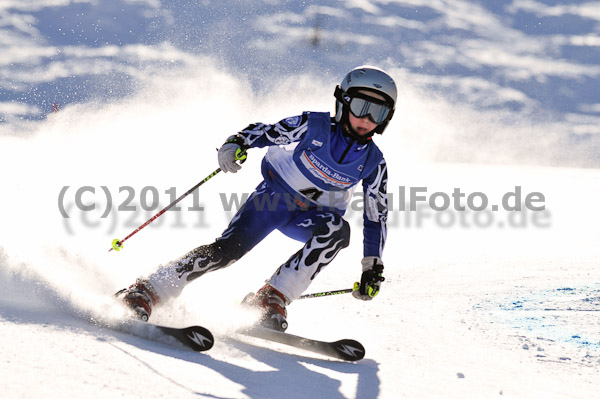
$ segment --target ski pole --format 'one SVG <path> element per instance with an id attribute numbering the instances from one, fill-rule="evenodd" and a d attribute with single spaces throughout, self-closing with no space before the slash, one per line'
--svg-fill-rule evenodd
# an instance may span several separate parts
<path id="1" fill-rule="evenodd" d="M 195 190 L 200 186 L 213 177 L 218 174 L 222 170 L 218 167 L 217 169 L 182 195 L 136 229 L 122 240 L 116 239 L 112 240 L 112 246 L 108 252 L 113 250 L 118 251 L 123 247 L 123 243 L 142 229 L 151 223 L 175 205 L 184 198 Z M 240 160 L 243 164 L 246 158 L 246 153 L 245 149 L 241 149 L 236 152 L 235 157 L 236 160 Z"/>
<path id="2" fill-rule="evenodd" d="M 352 288 L 348 289 L 345 289 L 330 291 L 315 293 L 302 295 L 296 299 L 318 298 L 316 297 L 319 297 L 330 296 L 349 293 L 353 292 Z"/>
<path id="3" fill-rule="evenodd" d="M 141 225 L 131 233 L 122 240 L 116 239 L 112 241 L 112 246 L 108 252 L 113 250 L 119 251 L 123 247 L 123 243 L 135 234 L 145 227 L 151 223 L 175 205 L 181 200 L 191 193 L 197 188 L 204 183 L 209 180 L 222 170 L 218 168 L 203 180 L 190 189 L 151 218 Z"/>

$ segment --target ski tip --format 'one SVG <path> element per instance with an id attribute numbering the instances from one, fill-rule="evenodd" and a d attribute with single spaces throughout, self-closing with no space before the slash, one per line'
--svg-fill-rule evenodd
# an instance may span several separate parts
<path id="1" fill-rule="evenodd" d="M 363 359 L 366 353 L 364 346 L 356 340 L 348 339 L 345 339 L 334 342 L 335 348 L 341 359 L 349 361 L 357 361 Z"/>
<path id="2" fill-rule="evenodd" d="M 214 338 L 211 332 L 207 329 L 202 327 L 197 326 L 187 327 L 188 328 L 183 329 L 183 332 L 186 338 L 188 344 L 193 350 L 198 351 L 206 351 L 212 348 L 214 344 Z"/>

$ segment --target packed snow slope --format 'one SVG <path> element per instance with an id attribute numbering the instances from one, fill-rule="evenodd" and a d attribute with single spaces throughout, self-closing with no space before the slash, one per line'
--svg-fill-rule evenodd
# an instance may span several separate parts
<path id="1" fill-rule="evenodd" d="M 0 6 L 3 98 L 4 123 L 0 127 L 0 167 L 3 171 L 0 201 L 0 375 L 3 397 L 53 397 L 360 398 L 593 398 L 600 389 L 600 293 L 599 170 L 597 166 L 597 100 L 593 94 L 598 16 L 596 4 L 424 2 L 248 2 L 114 1 L 6 1 Z M 342 362 L 235 335 L 234 330 L 253 318 L 237 305 L 247 292 L 255 291 L 300 245 L 275 232 L 235 265 L 197 280 L 177 299 L 156 310 L 153 321 L 175 326 L 202 324 L 216 333 L 214 349 L 201 355 L 169 342 L 156 342 L 96 326 L 89 319 L 115 320 L 124 315 L 112 293 L 196 246 L 211 242 L 226 226 L 241 199 L 261 181 L 259 166 L 264 150 L 253 149 L 239 174 L 219 174 L 180 204 L 127 241 L 122 252 L 108 252 L 112 239 L 121 239 L 216 168 L 216 150 L 227 136 L 253 122 L 274 122 L 305 110 L 332 111 L 333 89 L 350 66 L 369 62 L 387 67 L 400 86 L 398 112 L 384 135 L 375 138 L 388 159 L 390 204 L 388 240 L 384 255 L 386 281 L 379 296 L 370 302 L 357 301 L 349 295 L 296 301 L 289 306 L 289 332 L 329 340 L 354 337 L 366 345 L 367 357 L 356 364 Z M 362 242 L 360 197 L 346 216 L 352 227 L 352 243 L 314 281 L 311 292 L 350 287 L 360 276 Z M 466 210 L 437 210 L 458 188 L 464 195 L 459 204 Z M 407 205 L 413 188 L 426 197 L 412 212 Z M 558 57 L 549 44 L 578 42 Z M 473 67 L 440 68 L 442 56 Z M 472 59 L 485 56 L 484 48 L 490 51 L 488 67 L 479 68 Z M 543 22 L 526 32 L 521 17 Z M 426 60 L 427 46 L 435 46 L 421 69 L 406 60 Z M 414 56 L 401 58 L 386 46 L 400 48 Z M 561 62 L 567 63 L 560 78 L 551 78 Z M 411 30 L 428 33 L 419 40 L 406 35 Z M 501 61 L 512 74 L 502 75 L 496 67 Z M 506 76 L 524 79 L 520 90 Z M 50 102 L 60 102 L 60 112 L 50 113 Z M 317 45 L 304 41 L 318 31 Z M 489 205 L 476 211 L 484 195 Z M 535 66 L 533 81 L 523 77 Z M 448 28 L 468 19 L 474 24 Z M 504 210 L 521 203 L 521 211 Z M 471 54 L 470 61 L 452 54 Z M 545 23 L 560 21 L 553 30 Z"/>

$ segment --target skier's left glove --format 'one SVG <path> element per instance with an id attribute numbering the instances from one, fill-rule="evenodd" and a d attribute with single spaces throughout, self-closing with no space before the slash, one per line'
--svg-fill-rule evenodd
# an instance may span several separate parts
<path id="1" fill-rule="evenodd" d="M 242 137 L 235 135 L 228 138 L 218 151 L 218 161 L 220 169 L 225 173 L 229 172 L 234 173 L 241 169 L 241 165 L 246 159 L 246 149 L 249 147 L 245 145 Z M 236 163 L 239 159 L 240 164 Z"/>
<path id="2" fill-rule="evenodd" d="M 352 294 L 355 298 L 363 300 L 372 300 L 379 292 L 381 284 L 385 279 L 382 274 L 384 268 L 382 260 L 378 257 L 369 256 L 362 259 L 362 271 L 361 281 L 354 284 L 353 292 Z"/>

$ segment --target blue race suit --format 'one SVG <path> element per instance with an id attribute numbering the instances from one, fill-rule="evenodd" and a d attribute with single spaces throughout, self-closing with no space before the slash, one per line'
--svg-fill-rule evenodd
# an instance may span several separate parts
<path id="1" fill-rule="evenodd" d="M 301 115 L 285 119 L 273 125 L 252 124 L 237 134 L 248 148 L 270 147 L 262 162 L 262 172 L 264 179 L 232 219 L 228 227 L 214 243 L 201 246 L 161 268 L 148 278 L 160 297 L 170 297 L 178 295 L 186 284 L 205 273 L 226 267 L 238 260 L 275 229 L 294 239 L 305 243 L 304 247 L 282 264 L 268 282 L 292 301 L 306 290 L 317 274 L 330 263 L 340 250 L 349 245 L 350 227 L 343 217 L 358 182 L 362 181 L 364 198 L 363 231 L 364 255 L 381 257 L 386 237 L 387 203 L 386 193 L 387 167 L 381 152 L 373 142 L 358 144 L 343 134 L 341 125 L 333 120 L 328 113 L 305 112 Z"/>

